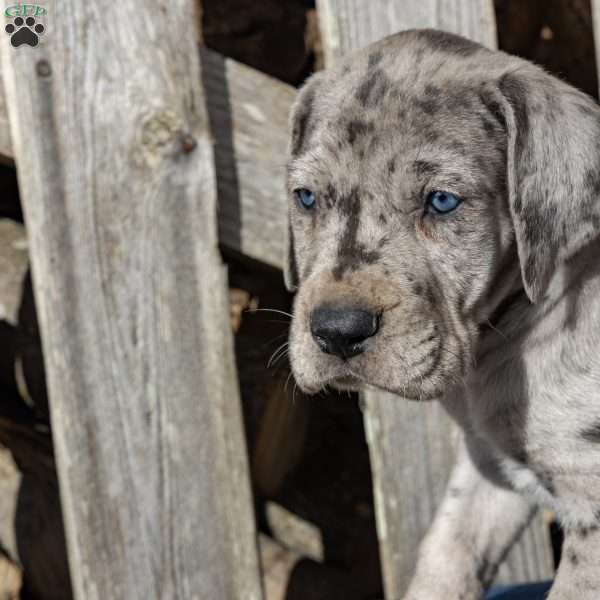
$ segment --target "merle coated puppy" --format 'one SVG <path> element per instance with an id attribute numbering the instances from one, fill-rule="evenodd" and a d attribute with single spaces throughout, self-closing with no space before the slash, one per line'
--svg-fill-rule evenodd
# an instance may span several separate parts
<path id="1" fill-rule="evenodd" d="M 414 30 L 394 35 L 343 59 L 334 68 L 313 76 L 301 90 L 294 107 L 288 173 L 290 228 L 288 286 L 298 289 L 290 338 L 291 365 L 300 388 L 311 394 L 330 384 L 343 389 L 380 388 L 414 400 L 438 399 L 462 428 L 465 440 L 443 504 L 421 548 L 408 600 L 479 600 L 509 547 L 531 517 L 535 503 L 554 508 L 566 531 L 564 556 L 549 599 L 599 600 L 600 592 L 600 110 L 591 98 L 525 61 L 440 31 Z"/>

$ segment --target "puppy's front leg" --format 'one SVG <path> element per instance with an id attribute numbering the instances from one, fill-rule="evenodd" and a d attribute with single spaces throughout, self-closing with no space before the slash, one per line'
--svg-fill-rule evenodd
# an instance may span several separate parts
<path id="1" fill-rule="evenodd" d="M 567 530 L 565 536 L 560 564 L 557 575 L 549 596 L 547 600 L 598 600 L 600 596 L 600 529 L 597 525 L 593 526 Z"/>
<path id="2" fill-rule="evenodd" d="M 533 516 L 535 509 L 525 498 L 492 482 L 491 476 L 495 463 L 483 445 L 469 440 L 469 451 L 463 443 L 443 501 L 432 526 L 421 545 L 416 572 L 404 600 L 480 600 L 493 579 L 499 565 L 509 549 Z M 476 456 L 476 462 L 472 458 L 471 453 Z"/>

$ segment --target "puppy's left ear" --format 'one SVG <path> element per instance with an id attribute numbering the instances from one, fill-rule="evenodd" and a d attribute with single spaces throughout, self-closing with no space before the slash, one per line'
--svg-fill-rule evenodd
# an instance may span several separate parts
<path id="1" fill-rule="evenodd" d="M 284 267 L 284 281 L 286 289 L 290 292 L 294 292 L 297 290 L 298 282 L 298 275 L 294 244 L 293 231 L 288 217 L 287 238 L 285 243 L 286 253 Z"/>
<path id="2" fill-rule="evenodd" d="M 315 98 L 318 84 L 322 77 L 322 73 L 316 73 L 311 76 L 302 87 L 295 100 L 290 113 L 289 124 L 289 133 L 288 160 L 292 161 L 308 149 L 315 124 L 316 118 L 314 112 Z M 284 267 L 284 281 L 288 291 L 295 292 L 299 283 L 298 269 L 295 254 L 294 236 L 288 208 L 288 219 L 287 236 L 285 244 L 286 252 Z"/>
<path id="3" fill-rule="evenodd" d="M 531 65 L 526 65 L 503 75 L 498 84 L 501 93 L 500 108 L 508 132 L 507 171 L 510 210 L 513 220 L 524 286 L 529 297 L 534 303 L 543 297 L 557 268 L 600 235 L 600 110 L 595 101 L 577 90 Z"/>

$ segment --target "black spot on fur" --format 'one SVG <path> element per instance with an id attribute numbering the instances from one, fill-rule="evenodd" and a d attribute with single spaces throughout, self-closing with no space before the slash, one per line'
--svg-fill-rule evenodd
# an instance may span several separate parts
<path id="1" fill-rule="evenodd" d="M 380 223 L 385 224 L 387 223 L 387 219 L 385 215 L 386 214 L 380 213 L 378 219 Z"/>
<path id="2" fill-rule="evenodd" d="M 591 193 L 596 195 L 600 194 L 600 172 L 594 169 L 588 169 L 584 176 L 584 182 L 586 187 Z"/>
<path id="3" fill-rule="evenodd" d="M 413 290 L 414 294 L 418 296 L 422 296 L 423 294 L 423 287 L 421 283 L 418 282 L 413 285 Z"/>
<path id="4" fill-rule="evenodd" d="M 441 355 L 441 342 L 434 333 L 420 340 L 413 345 L 413 349 L 416 349 L 424 345 L 430 345 L 432 341 L 437 341 L 436 346 L 430 351 L 421 356 L 419 359 L 411 363 L 410 369 L 414 372 L 422 365 L 431 360 L 431 362 L 425 371 L 418 374 L 420 378 L 425 379 L 435 371 L 439 363 Z"/>
<path id="5" fill-rule="evenodd" d="M 339 244 L 337 262 L 333 270 L 333 275 L 334 279 L 339 281 L 347 271 L 355 270 L 362 264 L 371 264 L 377 261 L 381 258 L 380 252 L 376 250 L 368 251 L 357 239 L 357 235 L 360 222 L 360 218 L 362 207 L 358 189 L 354 187 L 347 197 L 338 199 L 338 209 L 342 215 L 346 217 L 346 224 Z"/>
<path id="6" fill-rule="evenodd" d="M 441 137 L 441 134 L 436 128 L 430 127 L 423 130 L 422 135 L 424 141 L 432 145 L 438 143 Z"/>
<path id="7" fill-rule="evenodd" d="M 576 566 L 577 566 L 579 562 L 579 558 L 577 554 L 574 550 L 570 549 L 569 549 L 567 553 L 567 557 L 571 565 Z"/>
<path id="8" fill-rule="evenodd" d="M 437 86 L 433 84 L 430 83 L 425 86 L 424 91 L 424 96 L 427 97 L 439 97 L 441 93 L 441 89 Z"/>
<path id="9" fill-rule="evenodd" d="M 428 84 L 421 96 L 415 99 L 415 105 L 426 114 L 433 115 L 437 113 L 441 108 L 441 90 L 436 86 Z"/>
<path id="10" fill-rule="evenodd" d="M 437 302 L 437 300 L 434 293 L 431 285 L 427 285 L 425 293 L 425 297 L 430 306 L 435 306 Z"/>
<path id="11" fill-rule="evenodd" d="M 591 525 L 589 526 L 580 528 L 577 533 L 579 538 L 582 539 L 586 539 L 589 535 L 598 531 L 598 526 L 596 525 Z"/>
<path id="12" fill-rule="evenodd" d="M 330 182 L 326 188 L 323 197 L 324 202 L 326 207 L 330 209 L 336 205 L 338 199 L 338 195 L 336 189 Z"/>
<path id="13" fill-rule="evenodd" d="M 385 73 L 380 69 L 372 69 L 367 75 L 363 81 L 359 86 L 356 94 L 356 98 L 363 107 L 375 106 L 382 101 L 385 95 L 391 86 L 391 82 Z"/>
<path id="14" fill-rule="evenodd" d="M 355 119 L 348 122 L 347 127 L 347 136 L 348 142 L 352 145 L 360 138 L 374 130 L 374 125 L 370 122 L 366 122 L 362 120 Z"/>
<path id="15" fill-rule="evenodd" d="M 488 135 L 492 135 L 496 132 L 497 128 L 497 123 L 489 118 L 485 115 L 481 115 L 481 120 L 483 128 Z"/>
<path id="16" fill-rule="evenodd" d="M 494 91 L 490 89 L 486 86 L 482 86 L 479 92 L 479 98 L 482 104 L 497 123 L 501 126 L 503 130 L 506 130 L 506 122 L 502 107 L 498 100 Z"/>
<path id="17" fill-rule="evenodd" d="M 580 432 L 580 436 L 587 441 L 593 443 L 600 443 L 600 422 L 592 425 L 584 429 Z"/>
<path id="18" fill-rule="evenodd" d="M 418 177 L 429 176 L 429 177 L 433 175 L 439 171 L 439 164 L 434 163 L 427 161 L 421 160 L 417 160 L 413 162 L 413 168 L 415 173 Z"/>
<path id="19" fill-rule="evenodd" d="M 395 158 L 393 158 L 388 161 L 387 166 L 387 171 L 389 175 L 393 175 L 394 174 L 396 169 L 396 165 Z"/>
<path id="20" fill-rule="evenodd" d="M 311 133 L 314 128 L 314 123 L 311 123 L 311 118 L 315 93 L 313 89 L 310 88 L 304 92 L 303 101 L 298 107 L 294 116 L 294 120 L 292 128 L 291 145 L 291 152 L 292 156 L 298 156 L 304 149 L 307 143 Z"/>
<path id="21" fill-rule="evenodd" d="M 369 56 L 368 61 L 368 65 L 369 69 L 373 68 L 378 65 L 381 61 L 383 57 L 383 55 L 382 51 L 378 50 L 379 51 L 372 52 Z"/>

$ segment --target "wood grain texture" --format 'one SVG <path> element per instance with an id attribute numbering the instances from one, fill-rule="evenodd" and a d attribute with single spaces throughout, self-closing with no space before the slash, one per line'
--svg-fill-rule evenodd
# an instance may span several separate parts
<path id="1" fill-rule="evenodd" d="M 594 40 L 595 44 L 596 62 L 596 67 L 598 74 L 598 80 L 600 86 L 600 0 L 591 0 L 591 11 L 593 27 Z"/>
<path id="2" fill-rule="evenodd" d="M 287 119 L 297 91 L 293 87 L 203 47 L 200 52 L 207 107 L 213 139 L 217 177 L 219 240 L 224 246 L 275 267 L 283 267 L 285 222 L 286 216 L 285 166 L 288 138 Z M 0 160 L 12 160 L 13 154 L 3 87 L 0 81 Z"/>
<path id="3" fill-rule="evenodd" d="M 74 590 L 78 599 L 261 599 L 254 523 L 228 315 L 225 274 L 217 251 L 216 188 L 212 146 L 194 36 L 192 0 L 121 1 L 116 16 L 114 3 L 104 0 L 87 3 L 67 0 L 49 3 L 49 15 L 55 15 L 39 48 L 13 49 L 5 35 L 2 42 L 3 75 L 20 186 L 26 216 L 49 387 L 54 438 Z"/>
<path id="4" fill-rule="evenodd" d="M 386 393 L 370 392 L 365 395 L 365 424 L 368 434 L 374 481 L 374 489 L 386 598 L 401 598 L 413 573 L 419 543 L 432 520 L 437 506 L 442 497 L 454 460 L 458 431 L 437 402 L 418 405 Z M 317 0 L 326 61 L 329 65 L 345 53 L 364 46 L 380 38 L 401 30 L 420 27 L 430 27 L 456 32 L 493 48 L 497 46 L 492 0 L 421 0 L 413 2 L 396 2 L 392 0 L 379 0 L 367 3 L 360 0 Z M 552 573 L 547 533 L 539 516 L 508 557 L 499 574 L 499 581 L 526 581 L 550 577 Z"/>
<path id="5" fill-rule="evenodd" d="M 11 141 L 10 127 L 8 117 L 3 81 L 0 78 L 0 161 L 5 162 L 9 162 L 13 159 L 12 139 Z"/>
<path id="6" fill-rule="evenodd" d="M 496 46 L 496 36 L 494 10 L 491 0 L 422 0 L 406 2 L 399 2 L 395 0 L 375 0 L 371 2 L 365 2 L 361 0 L 317 0 L 317 5 L 323 41 L 326 63 L 329 64 L 337 58 L 352 50 L 363 47 L 383 37 L 405 29 L 430 27 L 455 32 L 491 47 Z"/>
<path id="7" fill-rule="evenodd" d="M 211 127 L 214 136 L 219 210 L 219 239 L 222 244 L 253 258 L 277 267 L 282 267 L 284 258 L 284 242 L 287 196 L 285 188 L 285 164 L 288 140 L 288 115 L 296 93 L 294 88 L 214 52 L 203 49 L 201 53 L 203 68 L 203 78 Z"/>

